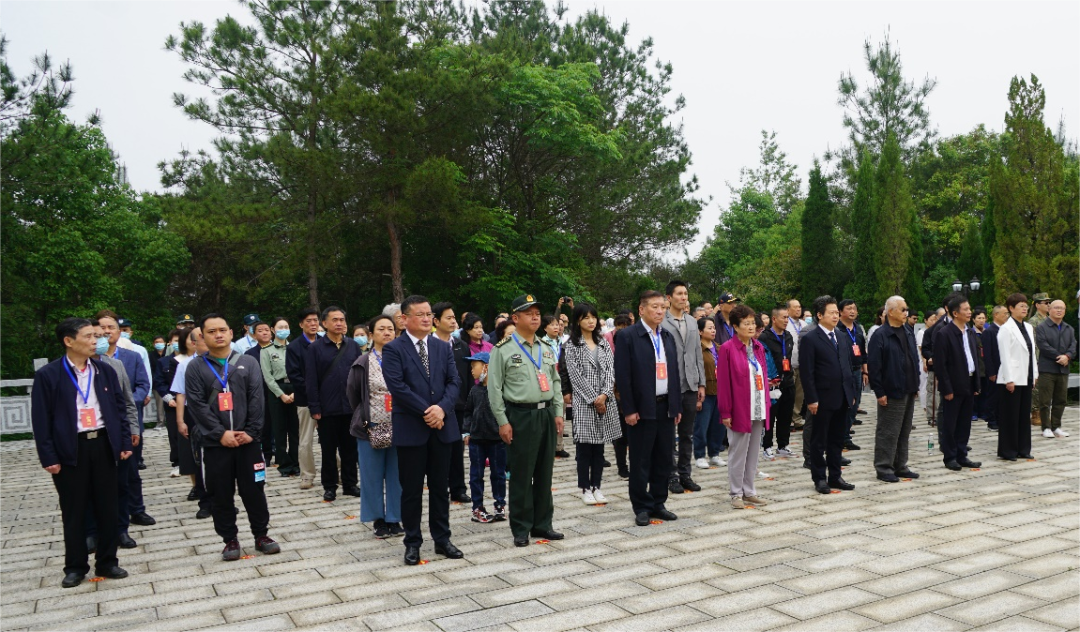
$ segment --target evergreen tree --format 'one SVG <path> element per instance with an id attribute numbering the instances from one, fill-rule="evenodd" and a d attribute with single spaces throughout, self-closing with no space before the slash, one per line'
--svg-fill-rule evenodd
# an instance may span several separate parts
<path id="1" fill-rule="evenodd" d="M 918 225 L 909 185 L 901 158 L 901 148 L 895 136 L 891 134 L 885 144 L 878 166 L 875 182 L 872 208 L 871 229 L 875 236 L 874 253 L 877 284 L 874 296 L 874 304 L 883 304 L 890 295 L 911 293 L 909 270 L 917 253 L 920 258 L 919 263 L 921 268 L 921 239 L 918 248 L 913 248 L 912 242 L 918 234 Z M 921 287 L 921 269 L 917 284 Z M 904 297 L 913 302 L 915 297 Z"/>
<path id="2" fill-rule="evenodd" d="M 872 303 L 877 287 L 877 280 L 875 262 L 875 233 L 872 228 L 872 212 L 874 177 L 872 159 L 866 151 L 860 155 L 855 192 L 851 213 L 851 228 L 854 238 L 854 244 L 852 260 L 853 277 L 845 289 L 844 297 L 853 299 L 860 305 Z"/>
<path id="3" fill-rule="evenodd" d="M 801 242 L 802 246 L 802 298 L 807 305 L 815 298 L 822 295 L 836 293 L 835 281 L 836 277 L 831 267 L 835 262 L 835 245 L 834 205 L 829 195 L 827 183 L 821 172 L 820 166 L 816 161 L 809 177 L 809 190 L 802 218 Z"/>
<path id="4" fill-rule="evenodd" d="M 982 240 L 978 226 L 973 223 L 969 223 L 961 244 L 960 255 L 957 266 L 958 278 L 963 282 L 967 282 L 974 277 L 978 278 L 981 284 L 984 277 L 982 266 L 983 262 Z M 973 306 L 982 305 L 986 296 L 980 284 L 980 289 L 971 293 L 970 297 Z"/>
<path id="5" fill-rule="evenodd" d="M 1020 291 L 1030 295 L 1039 290 L 1055 296 L 1070 296 L 1075 283 L 1078 253 L 1076 199 L 1068 192 L 1076 188 L 1065 180 L 1065 157 L 1063 149 L 1043 120 L 1046 92 L 1033 74 L 1030 83 L 1019 77 L 1012 78 L 1009 94 L 1010 109 L 1006 115 L 1005 160 L 994 163 L 990 178 L 996 236 L 992 257 L 996 281 L 996 297 L 999 301 L 1012 292 Z"/>

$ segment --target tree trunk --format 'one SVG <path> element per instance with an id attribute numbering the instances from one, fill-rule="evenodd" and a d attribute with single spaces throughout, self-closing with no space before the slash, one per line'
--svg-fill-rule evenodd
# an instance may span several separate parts
<path id="1" fill-rule="evenodd" d="M 309 306 L 319 309 L 318 281 L 316 248 L 317 244 L 315 236 L 316 220 L 316 205 L 314 192 L 310 192 L 307 213 L 308 224 L 307 253 L 308 276 Z"/>
<path id="2" fill-rule="evenodd" d="M 392 287 L 394 302 L 400 303 L 405 299 L 403 288 L 401 265 L 401 244 L 400 239 L 396 225 L 392 219 L 387 218 L 387 226 L 390 244 L 391 258 L 391 267 Z"/>

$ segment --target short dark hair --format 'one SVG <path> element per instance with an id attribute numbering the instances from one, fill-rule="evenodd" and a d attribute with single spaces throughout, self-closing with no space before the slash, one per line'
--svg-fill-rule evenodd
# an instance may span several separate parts
<path id="1" fill-rule="evenodd" d="M 482 319 L 476 313 L 469 312 L 464 317 L 461 325 L 462 335 L 462 341 L 467 343 L 470 342 L 467 332 L 473 328 L 477 322 L 482 322 Z"/>
<path id="2" fill-rule="evenodd" d="M 434 320 L 441 320 L 442 315 L 445 311 L 453 309 L 453 305 L 449 302 L 444 301 L 436 303 L 432 307 L 432 311 L 434 315 Z"/>
<path id="3" fill-rule="evenodd" d="M 702 317 L 697 320 L 697 324 L 699 332 L 705 330 L 706 323 L 711 322 L 711 318 L 706 316 L 707 317 Z"/>
<path id="4" fill-rule="evenodd" d="M 613 326 L 618 327 L 620 326 L 627 327 L 633 324 L 633 323 L 629 315 L 624 313 L 621 313 L 615 317 L 613 321 Z"/>
<path id="5" fill-rule="evenodd" d="M 430 301 L 425 297 L 421 295 L 410 295 L 403 300 L 400 307 L 402 314 L 409 315 L 409 310 L 413 305 L 425 303 L 430 303 Z"/>
<path id="6" fill-rule="evenodd" d="M 599 345 L 602 339 L 600 331 L 600 321 L 598 313 L 596 309 L 593 305 L 586 303 L 581 303 L 576 305 L 570 318 L 570 341 L 574 344 L 579 346 L 583 344 L 580 322 L 586 316 L 591 315 L 597 319 L 597 324 L 592 333 L 593 342 Z"/>
<path id="7" fill-rule="evenodd" d="M 838 302 L 838 309 L 842 311 L 845 308 L 850 305 L 854 305 L 855 301 L 851 299 L 844 299 Z"/>
<path id="8" fill-rule="evenodd" d="M 269 321 L 272 329 L 276 327 L 279 322 L 284 321 L 288 325 L 290 324 L 287 318 L 283 316 L 276 316 Z"/>
<path id="9" fill-rule="evenodd" d="M 740 303 L 733 308 L 729 315 L 728 320 L 731 325 L 737 327 L 745 318 L 755 316 L 754 310 L 748 306 Z"/>
<path id="10" fill-rule="evenodd" d="M 95 319 L 99 320 L 103 318 L 110 318 L 118 322 L 120 318 L 117 313 L 109 309 L 102 309 L 97 312 L 94 317 Z"/>
<path id="11" fill-rule="evenodd" d="M 817 320 L 819 316 L 825 313 L 825 310 L 829 304 L 836 304 L 837 300 L 831 295 L 824 295 L 816 298 L 813 303 L 813 310 L 812 314 L 815 320 Z"/>
<path id="12" fill-rule="evenodd" d="M 948 307 L 951 302 L 957 297 L 965 298 L 964 297 L 963 293 L 954 291 L 946 295 L 942 302 L 941 307 L 946 309 L 948 312 Z"/>
<path id="13" fill-rule="evenodd" d="M 300 311 L 298 315 L 298 323 L 303 321 L 309 316 L 314 315 L 319 318 L 320 313 L 316 308 L 312 307 L 308 307 Z"/>
<path id="14" fill-rule="evenodd" d="M 71 317 L 65 319 L 58 324 L 55 331 L 57 339 L 62 347 L 66 349 L 65 338 L 77 338 L 79 331 L 84 328 L 93 326 L 90 320 L 85 318 Z"/>
<path id="15" fill-rule="evenodd" d="M 188 343 L 188 339 L 193 331 L 194 327 L 187 327 L 183 328 L 178 328 L 176 331 L 179 337 L 178 340 L 178 350 L 181 355 L 189 355 Z"/>
<path id="16" fill-rule="evenodd" d="M 969 302 L 967 298 L 961 294 L 953 297 L 946 308 L 949 315 L 953 316 L 961 310 L 962 305 Z"/>
<path id="17" fill-rule="evenodd" d="M 625 315 L 629 316 L 632 312 L 632 310 L 628 309 L 621 309 L 618 313 L 617 311 L 617 316 L 624 315 Z"/>
<path id="18" fill-rule="evenodd" d="M 973 319 L 980 314 L 986 316 L 988 311 L 983 307 L 975 307 L 973 310 L 972 317 Z"/>
<path id="19" fill-rule="evenodd" d="M 1012 308 L 1021 303 L 1026 303 L 1028 298 L 1022 293 L 1017 292 L 1009 295 L 1006 299 L 1005 305 L 1007 309 L 1011 310 Z"/>
<path id="20" fill-rule="evenodd" d="M 649 301 L 655 298 L 664 298 L 664 295 L 657 291 L 653 290 L 648 290 L 640 295 L 639 302 L 639 308 L 644 305 Z"/>
<path id="21" fill-rule="evenodd" d="M 346 311 L 342 308 L 336 305 L 330 305 L 321 312 L 320 317 L 320 322 L 324 321 L 328 318 L 331 313 L 336 312 L 341 312 L 343 316 L 347 316 Z"/>
<path id="22" fill-rule="evenodd" d="M 179 328 L 175 328 L 170 331 L 166 340 L 170 340 L 170 342 L 173 337 L 178 337 L 180 334 L 181 329 Z"/>
<path id="23" fill-rule="evenodd" d="M 198 322 L 199 328 L 205 330 L 205 324 L 208 320 L 217 318 L 225 321 L 228 326 L 228 320 L 222 315 L 213 311 L 202 316 Z"/>
<path id="24" fill-rule="evenodd" d="M 366 326 L 369 333 L 374 330 L 378 322 L 385 319 L 385 320 L 389 321 L 396 332 L 396 324 L 393 318 L 384 314 L 380 313 L 372 318 L 368 321 Z"/>
<path id="25" fill-rule="evenodd" d="M 786 303 L 782 304 L 778 304 L 771 309 L 770 315 L 772 319 L 775 319 L 777 315 L 780 311 L 788 311 L 788 307 Z"/>
<path id="26" fill-rule="evenodd" d="M 560 319 L 556 315 L 552 314 L 546 314 L 541 317 L 540 331 L 544 331 L 553 321 L 560 322 Z"/>
<path id="27" fill-rule="evenodd" d="M 675 290 L 680 287 L 688 288 L 687 284 L 683 281 L 678 279 L 673 279 L 666 285 L 664 293 L 667 296 L 672 296 Z"/>
<path id="28" fill-rule="evenodd" d="M 509 327 L 514 325 L 516 329 L 516 325 L 511 319 L 507 319 L 500 322 L 495 328 L 495 342 L 501 341 L 505 334 L 505 330 Z"/>
<path id="29" fill-rule="evenodd" d="M 802 307 L 802 303 L 796 298 L 791 298 L 793 299 L 788 299 L 784 304 L 786 308 L 790 310 L 791 303 L 794 301 L 799 302 L 800 306 L 801 307 Z M 801 317 L 802 315 L 800 312 L 799 316 Z"/>

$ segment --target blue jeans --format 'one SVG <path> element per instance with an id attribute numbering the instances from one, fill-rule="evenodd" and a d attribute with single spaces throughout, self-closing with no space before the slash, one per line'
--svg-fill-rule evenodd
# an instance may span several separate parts
<path id="1" fill-rule="evenodd" d="M 401 505 L 402 489 L 399 478 L 397 447 L 373 449 L 369 441 L 356 439 L 359 465 L 361 497 L 361 522 L 371 522 L 379 518 L 389 523 L 401 522 Z"/>
<path id="2" fill-rule="evenodd" d="M 693 440 L 694 459 L 704 458 L 707 452 L 709 457 L 718 456 L 722 450 L 726 435 L 726 427 L 720 423 L 716 396 L 706 395 L 702 405 L 702 409 L 698 412 L 695 418 Z"/>
<path id="3" fill-rule="evenodd" d="M 490 478 L 493 498 L 496 506 L 502 507 L 506 505 L 506 484 L 507 452 L 505 444 L 501 441 L 470 441 L 469 445 L 470 469 L 470 487 L 473 509 L 484 507 L 484 477 L 486 462 L 490 462 Z"/>

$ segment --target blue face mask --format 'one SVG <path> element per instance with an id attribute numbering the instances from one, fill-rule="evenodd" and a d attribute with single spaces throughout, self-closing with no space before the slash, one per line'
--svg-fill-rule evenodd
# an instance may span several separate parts
<path id="1" fill-rule="evenodd" d="M 291 332 L 288 328 L 284 330 L 275 330 L 275 336 L 280 340 L 287 340 Z"/>
<path id="2" fill-rule="evenodd" d="M 131 333 L 129 332 L 122 332 L 121 331 L 120 336 L 125 339 L 130 339 L 131 337 Z"/>
<path id="3" fill-rule="evenodd" d="M 101 337 L 96 340 L 95 353 L 98 355 L 105 355 L 108 351 L 109 346 L 109 342 L 108 337 Z"/>
<path id="4" fill-rule="evenodd" d="M 165 343 L 161 342 L 159 343 L 155 343 L 153 348 L 157 351 L 161 351 L 165 350 L 166 346 Z"/>
<path id="5" fill-rule="evenodd" d="M 809 325 L 813 323 L 813 320 L 811 316 L 807 316 L 806 318 L 805 316 L 804 322 Z"/>
<path id="6" fill-rule="evenodd" d="M 452 332 L 451 337 L 453 338 L 460 339 L 461 331 L 460 329 L 457 329 Z"/>
<path id="7" fill-rule="evenodd" d="M 326 333 L 325 331 L 319 331 L 317 335 L 319 336 L 317 337 L 323 337 L 327 334 Z"/>
<path id="8" fill-rule="evenodd" d="M 368 339 L 366 336 L 355 336 L 354 339 L 357 344 L 363 347 L 367 345 Z"/>

